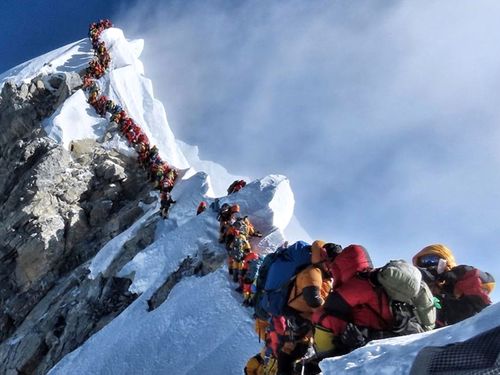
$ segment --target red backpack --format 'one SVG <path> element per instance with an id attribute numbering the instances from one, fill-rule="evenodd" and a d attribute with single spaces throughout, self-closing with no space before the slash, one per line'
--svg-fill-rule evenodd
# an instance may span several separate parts
<path id="1" fill-rule="evenodd" d="M 495 281 L 492 275 L 486 272 L 481 271 L 473 266 L 463 265 L 459 265 L 450 270 L 448 278 L 454 281 L 453 293 L 457 298 L 474 295 L 479 296 L 487 304 L 492 304 L 488 294 L 492 291 L 495 284 Z"/>

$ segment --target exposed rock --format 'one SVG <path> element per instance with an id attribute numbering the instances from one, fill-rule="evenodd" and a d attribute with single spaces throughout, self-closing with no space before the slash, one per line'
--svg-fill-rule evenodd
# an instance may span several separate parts
<path id="1" fill-rule="evenodd" d="M 120 256 L 116 257 L 107 270 L 104 276 L 114 275 L 118 273 L 126 263 L 133 259 L 138 253 L 149 245 L 154 241 L 154 236 L 157 222 L 159 219 L 158 215 L 157 217 L 150 218 L 142 227 L 138 232 L 138 235 L 126 242 L 123 247 L 124 250 L 120 253 Z"/>
<path id="2" fill-rule="evenodd" d="M 24 82 L 21 86 L 19 94 L 20 98 L 25 99 L 26 99 L 29 92 L 28 87 L 29 86 L 25 83 Z"/>
<path id="3" fill-rule="evenodd" d="M 180 265 L 178 269 L 170 275 L 161 286 L 155 292 L 147 302 L 148 304 L 149 311 L 152 311 L 162 304 L 167 298 L 173 288 L 182 278 L 195 275 L 202 276 L 207 274 L 221 267 L 225 259 L 224 254 L 218 251 L 212 251 L 207 247 L 200 251 L 198 255 L 194 258 L 188 256 Z"/>
<path id="4" fill-rule="evenodd" d="M 97 166 L 95 170 L 96 177 L 102 177 L 106 180 L 113 182 L 123 180 L 127 177 L 125 173 L 124 168 L 113 162 L 109 160 L 105 160 L 102 164 Z"/>
<path id="5" fill-rule="evenodd" d="M 77 347 L 130 304 L 137 296 L 127 291 L 131 280 L 114 277 L 112 272 L 94 280 L 87 278 L 86 262 L 108 241 L 127 228 L 143 214 L 138 202 L 150 200 L 151 185 L 136 160 L 102 148 L 100 144 L 90 140 L 74 142 L 69 152 L 45 136 L 39 121 L 55 111 L 60 103 L 82 85 L 78 74 L 65 74 L 46 77 L 39 77 L 18 87 L 10 83 L 4 84 L 0 98 L 0 285 L 0 374 L 44 374 L 63 356 Z M 150 221 L 137 238 L 127 243 L 121 263 L 153 241 L 155 221 Z"/>
<path id="6" fill-rule="evenodd" d="M 38 79 L 36 81 L 36 86 L 38 90 L 44 90 L 45 88 L 45 86 L 42 80 Z"/>

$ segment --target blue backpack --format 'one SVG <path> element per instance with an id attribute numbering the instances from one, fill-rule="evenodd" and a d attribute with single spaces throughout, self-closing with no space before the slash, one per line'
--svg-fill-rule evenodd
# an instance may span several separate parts
<path id="1" fill-rule="evenodd" d="M 255 304 L 254 307 L 256 317 L 263 319 L 268 319 L 269 315 L 276 316 L 283 315 L 287 303 L 290 286 L 292 282 L 295 278 L 296 274 L 311 264 L 311 246 L 307 243 L 303 241 L 299 241 L 285 248 L 279 248 L 273 253 L 267 255 L 264 260 L 260 268 L 256 283 L 256 291 L 254 299 Z"/>

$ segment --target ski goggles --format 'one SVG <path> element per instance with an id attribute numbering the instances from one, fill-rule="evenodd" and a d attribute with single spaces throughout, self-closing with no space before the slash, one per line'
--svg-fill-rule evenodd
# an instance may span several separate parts
<path id="1" fill-rule="evenodd" d="M 428 254 L 422 256 L 418 258 L 417 262 L 417 266 L 425 268 L 432 267 L 437 267 L 439 263 L 439 262 L 442 258 L 438 255 L 434 254 Z"/>

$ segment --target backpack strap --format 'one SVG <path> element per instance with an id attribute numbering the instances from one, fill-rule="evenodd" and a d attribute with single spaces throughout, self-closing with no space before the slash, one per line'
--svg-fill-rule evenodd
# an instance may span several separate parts
<path id="1" fill-rule="evenodd" d="M 258 361 L 260 365 L 264 364 L 264 360 L 260 354 L 261 353 L 257 354 L 252 358 L 254 358 Z"/>
<path id="2" fill-rule="evenodd" d="M 288 305 L 300 297 L 303 293 L 302 291 L 299 293 L 297 293 L 297 289 L 296 276 L 294 276 L 293 279 L 293 285 L 290 290 L 291 293 L 291 290 L 295 290 L 295 292 L 293 298 L 290 299 L 290 296 L 287 302 Z"/>
<path id="3" fill-rule="evenodd" d="M 298 273 L 296 275 L 295 274 L 291 280 L 292 281 L 293 279 L 293 287 L 295 287 L 295 293 L 293 297 L 293 298 L 288 300 L 288 304 L 291 303 L 301 296 L 303 295 L 303 290 L 299 293 L 297 293 L 297 284 L 296 280 Z M 323 271 L 319 265 L 325 261 L 319 261 L 321 262 L 313 263 L 312 266 L 313 268 L 317 268 L 321 271 L 323 272 Z M 290 293 L 292 289 L 293 291 L 293 288 L 290 288 Z"/>

